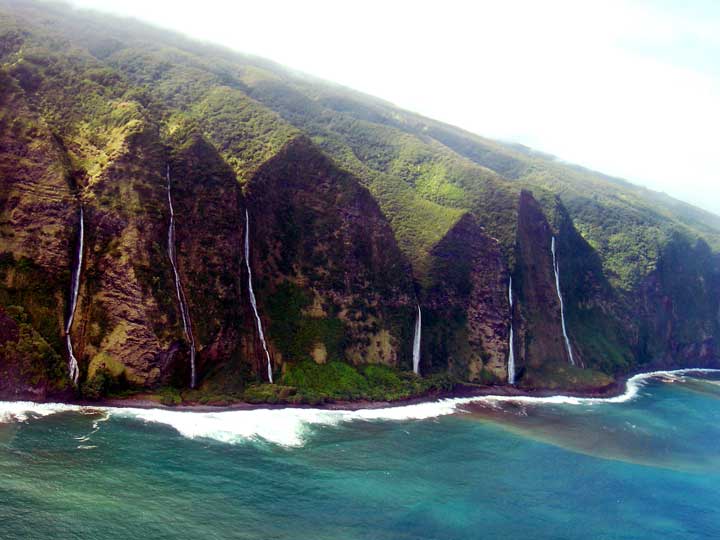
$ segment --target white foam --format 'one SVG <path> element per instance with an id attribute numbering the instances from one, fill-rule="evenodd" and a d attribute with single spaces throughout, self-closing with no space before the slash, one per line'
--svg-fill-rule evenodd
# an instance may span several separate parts
<path id="1" fill-rule="evenodd" d="M 246 441 L 260 440 L 288 447 L 302 446 L 315 426 L 334 426 L 343 423 L 362 421 L 401 421 L 424 420 L 464 412 L 462 406 L 474 403 L 483 403 L 493 406 L 500 406 L 505 403 L 540 405 L 591 405 L 624 403 L 635 399 L 646 382 L 654 378 L 674 380 L 685 375 L 720 372 L 713 369 L 684 369 L 669 371 L 657 371 L 635 375 L 628 380 L 624 394 L 608 398 L 587 398 L 559 395 L 545 397 L 493 395 L 461 398 L 451 398 L 400 406 L 350 411 L 342 410 L 292 408 L 210 412 L 196 412 L 159 409 L 83 407 L 75 405 L 57 404 L 41 404 L 30 402 L 0 402 L 0 422 L 23 421 L 34 416 L 44 416 L 65 411 L 75 411 L 93 413 L 102 411 L 113 417 L 138 419 L 150 423 L 168 425 L 184 436 L 190 438 L 205 438 L 227 443 L 238 443 Z M 97 420 L 93 427 L 97 429 Z"/>
<path id="2" fill-rule="evenodd" d="M 57 403 L 39 403 L 28 401 L 22 401 L 10 402 L 0 401 L 0 423 L 21 422 L 25 421 L 33 417 L 42 417 L 65 411 L 79 411 L 83 408 L 76 405 Z"/>
<path id="3" fill-rule="evenodd" d="M 295 408 L 271 409 L 262 409 L 205 413 L 159 409 L 115 409 L 112 415 L 136 418 L 149 422 L 169 425 L 188 438 L 208 438 L 227 443 L 235 443 L 251 440 L 262 440 L 284 446 L 293 447 L 302 446 L 314 426 L 332 426 L 355 421 L 397 421 L 422 420 L 457 413 L 457 405 L 453 399 L 402 406 L 373 409 L 362 409 L 353 411 L 341 410 Z"/>
<path id="4" fill-rule="evenodd" d="M 208 438 L 223 442 L 232 443 L 260 439 L 284 446 L 299 446 L 303 444 L 307 430 L 312 425 L 335 425 L 344 419 L 336 411 L 288 408 L 286 409 L 263 409 L 206 413 L 157 409 L 115 409 L 113 415 L 140 419 L 147 422 L 165 424 L 171 426 L 184 436 L 191 438 Z"/>

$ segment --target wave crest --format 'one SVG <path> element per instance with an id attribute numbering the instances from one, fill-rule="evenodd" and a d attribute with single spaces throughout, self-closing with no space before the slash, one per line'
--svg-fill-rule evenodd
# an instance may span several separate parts
<path id="1" fill-rule="evenodd" d="M 79 411 L 84 408 L 77 405 L 58 403 L 39 403 L 28 401 L 22 401 L 10 402 L 0 401 L 0 423 L 23 422 L 33 417 L 42 417 L 61 412 L 72 411 Z"/>
<path id="2" fill-rule="evenodd" d="M 312 428 L 316 426 L 332 426 L 355 421 L 399 421 L 422 420 L 463 412 L 461 406 L 473 403 L 484 403 L 494 406 L 510 403 L 545 405 L 587 405 L 624 403 L 635 399 L 646 382 L 652 379 L 680 380 L 682 376 L 694 374 L 720 373 L 717 369 L 683 369 L 667 371 L 655 371 L 636 375 L 627 380 L 625 392 L 620 395 L 607 398 L 588 398 L 560 395 L 543 397 L 490 395 L 473 397 L 440 399 L 436 401 L 374 409 L 342 410 L 291 408 L 212 412 L 177 411 L 165 409 L 156 409 L 93 407 L 54 403 L 14 402 L 0 402 L 0 422 L 25 421 L 33 417 L 40 417 L 66 411 L 93 412 L 103 411 L 112 417 L 137 419 L 145 422 L 168 425 L 184 436 L 190 438 L 205 438 L 227 443 L 235 443 L 260 440 L 288 447 L 302 446 Z"/>

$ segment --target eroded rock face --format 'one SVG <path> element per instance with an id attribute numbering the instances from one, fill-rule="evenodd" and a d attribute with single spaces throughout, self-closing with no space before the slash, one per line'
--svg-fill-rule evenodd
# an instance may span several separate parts
<path id="1" fill-rule="evenodd" d="M 24 383 L 24 367 L 14 349 L 5 351 L 3 395 L 43 397 L 68 391 L 63 330 L 77 241 L 78 207 L 84 207 L 86 236 L 79 302 L 71 332 L 85 383 L 102 367 L 142 387 L 189 384 L 189 362 L 167 250 L 168 219 L 166 167 L 170 167 L 176 218 L 176 246 L 180 278 L 187 297 L 197 346 L 199 382 L 233 389 L 266 377 L 265 358 L 250 308 L 243 251 L 246 208 L 250 217 L 251 259 L 258 302 L 276 373 L 281 373 L 287 363 L 309 358 L 321 363 L 342 360 L 357 364 L 373 361 L 411 370 L 411 350 L 417 302 L 423 309 L 422 373 L 448 371 L 468 381 L 505 383 L 509 345 L 508 263 L 498 242 L 489 236 L 472 213 L 465 214 L 431 251 L 430 283 L 417 284 L 391 228 L 372 196 L 353 176 L 338 169 L 309 139 L 299 136 L 262 164 L 243 186 L 220 153 L 194 128 L 185 128 L 164 139 L 139 106 L 121 105 L 133 113 L 118 127 L 103 166 L 90 175 L 72 171 L 62 143 L 48 132 L 16 88 L 4 96 L 28 123 L 40 125 L 27 132 L 4 121 L 0 159 L 3 175 L 1 206 L 3 303 L 21 307 L 12 317 L 2 314 L 0 329 L 5 345 L 23 341 L 48 352 L 38 364 L 34 386 Z M 559 202 L 553 227 L 532 194 L 523 191 L 519 200 L 514 280 L 517 372 L 542 370 L 550 364 L 568 364 L 553 270 L 551 238 L 556 235 L 569 334 L 578 363 L 606 371 L 640 365 L 668 367 L 692 364 L 717 365 L 716 337 L 720 324 L 720 263 L 704 243 L 692 247 L 682 238 L 671 244 L 636 295 L 616 296 L 602 273 L 602 265 Z M 42 301 L 28 300 L 29 289 Z"/>
<path id="2" fill-rule="evenodd" d="M 14 22 L 3 20 L 0 51 L 0 396 L 71 395 L 64 335 L 77 242 L 79 209 L 84 207 L 86 236 L 79 300 L 71 333 L 81 369 L 80 391 L 102 367 L 140 387 L 189 386 L 189 357 L 167 248 L 169 215 L 165 169 L 169 166 L 175 211 L 178 270 L 191 315 L 201 390 L 232 392 L 267 377 L 266 361 L 248 299 L 248 276 L 243 254 L 246 209 L 250 215 L 251 260 L 258 305 L 277 376 L 296 360 L 378 362 L 410 371 L 416 306 L 422 307 L 421 373 L 449 372 L 467 381 L 506 382 L 510 317 L 507 289 L 510 272 L 514 277 L 517 375 L 526 386 L 577 387 L 563 340 L 550 244 L 556 236 L 568 333 L 578 365 L 615 375 L 649 367 L 717 366 L 720 329 L 720 257 L 696 238 L 718 239 L 716 225 L 695 225 L 667 208 L 657 214 L 644 203 L 614 206 L 613 199 L 572 198 L 543 176 L 563 167 L 527 176 L 532 166 L 520 155 L 510 158 L 501 145 L 478 148 L 472 138 L 382 105 L 382 111 L 349 95 L 333 105 L 328 89 L 259 64 L 180 46 L 175 38 L 140 47 L 128 36 L 113 37 L 108 49 L 104 26 L 78 40 L 66 22 L 62 31 L 34 22 L 47 6 L 35 6 Z M 535 186 L 536 193 L 522 192 L 515 205 L 518 184 Z M 471 167 L 466 158 L 490 167 L 494 172 Z M 631 237 L 637 230 L 650 236 L 641 242 Z M 623 260 L 635 270 L 621 277 Z M 315 146 L 332 154 L 340 167 Z M 501 247 L 480 224 L 503 242 Z"/>
<path id="3" fill-rule="evenodd" d="M 244 200 L 234 173 L 217 152 L 198 132 L 191 131 L 172 138 L 173 152 L 170 166 L 172 194 L 175 212 L 178 270 L 187 300 L 198 353 L 198 378 L 200 382 L 232 364 L 246 363 L 255 367 L 260 366 L 248 359 L 256 354 L 243 352 L 244 347 L 253 350 L 252 318 L 249 312 L 246 283 L 242 280 L 243 268 Z M 179 308 L 174 295 L 170 315 L 176 339 L 183 339 Z M 185 377 L 189 377 L 187 352 L 186 347 L 182 354 Z M 170 263 L 165 253 L 165 265 Z"/>
<path id="4" fill-rule="evenodd" d="M 577 231 L 569 214 L 560 200 L 556 198 L 554 202 L 554 227 L 556 231 L 556 244 L 561 270 L 561 285 L 565 304 L 566 322 L 568 333 L 573 344 L 573 351 L 576 362 L 579 366 L 609 372 L 633 365 L 632 343 L 638 338 L 637 318 L 631 316 L 628 300 L 614 291 L 604 273 L 602 262 L 598 254 Z"/>
<path id="5" fill-rule="evenodd" d="M 39 116 L 28 103 L 23 92 L 12 79 L 0 70 L 0 303 L 13 308 L 16 318 L 26 321 L 20 327 L 3 311 L 2 318 L 4 348 L 0 354 L 0 394 L 42 397 L 53 388 L 60 392 L 70 381 L 62 375 L 59 353 L 66 311 L 66 300 L 70 285 L 68 268 L 71 254 L 72 232 L 76 226 L 78 209 L 66 156 L 62 147 Z M 37 352 L 37 357 L 31 357 L 31 352 Z"/>
<path id="6" fill-rule="evenodd" d="M 77 205 L 71 175 L 63 149 L 42 120 L 30 107 L 23 93 L 9 77 L 0 72 L 0 188 L 0 252 L 12 252 L 18 260 L 23 257 L 29 259 L 52 275 L 58 276 L 66 271 L 70 259 L 71 231 L 77 220 Z"/>
<path id="7" fill-rule="evenodd" d="M 373 198 L 351 175 L 341 171 L 306 138 L 300 137 L 285 146 L 279 154 L 262 166 L 247 185 L 247 201 L 250 217 L 251 261 L 261 313 L 266 324 L 275 360 L 299 360 L 302 355 L 325 349 L 321 355 L 324 361 L 344 359 L 354 363 L 373 362 L 406 367 L 411 365 L 411 349 L 415 307 L 411 268 L 397 246 L 392 231 Z"/>
<path id="8" fill-rule="evenodd" d="M 8 315 L 2 307 L 0 307 L 0 345 L 4 345 L 7 343 L 17 343 L 20 337 L 19 330 L 17 323 L 11 318 Z"/>
<path id="9" fill-rule="evenodd" d="M 96 370 L 104 366 L 116 373 L 124 370 L 128 380 L 135 384 L 151 386 L 161 382 L 163 354 L 170 345 L 171 335 L 168 331 L 168 314 L 158 302 L 157 297 L 168 298 L 171 290 L 166 279 L 153 279 L 166 274 L 167 259 L 163 255 L 162 241 L 167 229 L 166 221 L 164 169 L 164 149 L 149 126 L 140 126 L 128 133 L 112 162 L 96 177 L 82 186 L 82 200 L 85 211 L 85 250 L 79 302 L 72 331 L 78 358 L 88 378 L 92 378 Z"/>
<path id="10" fill-rule="evenodd" d="M 676 237 L 666 248 L 660 258 L 657 268 L 644 281 L 639 291 L 640 301 L 634 307 L 639 326 L 638 355 L 649 365 L 664 367 L 690 364 L 711 367 L 720 365 L 717 347 L 717 337 L 720 333 L 720 259 L 702 240 L 693 245 L 684 238 Z"/>
<path id="11" fill-rule="evenodd" d="M 434 267 L 431 271 L 434 283 L 423 299 L 424 314 L 423 345 L 423 369 L 435 371 L 449 369 L 458 375 L 473 381 L 502 381 L 507 379 L 507 359 L 509 351 L 509 300 L 507 295 L 508 271 L 497 240 L 488 236 L 472 214 L 466 214 L 433 250 Z"/>
<path id="12" fill-rule="evenodd" d="M 84 192 L 88 239 L 83 291 L 77 318 L 78 350 L 86 364 L 89 379 L 103 365 L 115 372 L 124 371 L 129 381 L 137 385 L 151 387 L 163 384 L 190 385 L 189 344 L 184 334 L 168 248 L 169 206 L 167 194 L 167 172 L 169 168 L 176 231 L 175 242 L 180 283 L 186 297 L 197 354 L 196 363 L 199 383 L 234 372 L 240 386 L 253 372 L 254 349 L 242 282 L 243 207 L 241 190 L 232 171 L 213 147 L 194 131 L 179 134 L 164 145 L 149 128 L 128 137 L 127 148 Z"/>
<path id="13" fill-rule="evenodd" d="M 540 206 L 530 192 L 522 191 L 520 198 L 518 216 L 517 243 L 518 308 L 522 319 L 521 339 L 522 343 L 520 364 L 533 368 L 538 368 L 549 362 L 569 362 L 562 332 L 559 301 L 556 289 L 551 246 L 553 232 Z M 560 251 L 557 256 L 563 257 Z M 559 267 L 563 268 L 562 260 Z"/>

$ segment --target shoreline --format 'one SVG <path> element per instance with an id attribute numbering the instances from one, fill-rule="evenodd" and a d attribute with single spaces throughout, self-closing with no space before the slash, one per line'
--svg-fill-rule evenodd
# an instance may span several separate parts
<path id="1" fill-rule="evenodd" d="M 694 374 L 720 374 L 720 369 L 687 368 L 683 369 L 647 372 L 622 379 L 604 388 L 564 394 L 543 390 L 524 392 L 513 388 L 475 387 L 459 387 L 453 392 L 437 393 L 396 402 L 371 402 L 329 403 L 322 406 L 294 406 L 240 403 L 228 406 L 197 405 L 163 406 L 154 402 L 131 399 L 68 403 L 0 402 L 0 426 L 71 411 L 83 415 L 101 415 L 92 420 L 92 429 L 76 439 L 82 443 L 77 447 L 84 449 L 85 442 L 100 429 L 100 424 L 111 417 L 124 418 L 167 426 L 178 432 L 180 436 L 190 439 L 202 438 L 230 444 L 257 441 L 292 448 L 303 446 L 313 429 L 320 426 L 335 426 L 351 422 L 427 420 L 467 412 L 477 405 L 485 405 L 495 409 L 506 404 L 514 409 L 516 405 L 585 407 L 603 404 L 622 404 L 636 399 L 647 381 L 657 378 L 667 383 L 682 381 L 682 376 Z"/>
<path id="2" fill-rule="evenodd" d="M 449 399 L 463 399 L 489 397 L 511 398 L 515 397 L 530 398 L 547 398 L 560 396 L 575 398 L 605 399 L 620 396 L 626 391 L 628 381 L 633 375 L 627 375 L 604 387 L 577 391 L 563 391 L 544 389 L 523 390 L 510 386 L 480 386 L 460 383 L 453 391 L 435 392 L 392 401 L 348 400 L 329 401 L 317 404 L 261 403 L 239 402 L 227 405 L 198 404 L 192 403 L 176 405 L 165 405 L 149 399 L 135 398 L 109 398 L 97 401 L 75 400 L 63 403 L 85 407 L 155 409 L 175 411 L 210 413 L 214 412 L 245 411 L 264 409 L 278 410 L 283 409 L 304 409 L 350 411 L 371 410 L 394 408 L 433 402 Z"/>
<path id="3" fill-rule="evenodd" d="M 30 399 L 0 400 L 0 404 L 5 403 L 31 403 L 41 405 L 52 404 L 91 409 L 127 409 L 158 410 L 180 412 L 215 413 L 238 411 L 273 410 L 314 410 L 347 412 L 391 409 L 424 404 L 438 403 L 450 400 L 466 400 L 470 402 L 476 399 L 489 398 L 501 401 L 511 401 L 516 398 L 521 401 L 546 399 L 551 400 L 569 399 L 606 401 L 621 400 L 625 396 L 634 396 L 637 390 L 637 385 L 631 388 L 630 382 L 634 379 L 669 378 L 690 373 L 720 373 L 720 369 L 703 367 L 645 371 L 626 375 L 603 387 L 584 390 L 566 391 L 543 389 L 524 390 L 508 386 L 478 386 L 460 383 L 453 391 L 436 392 L 394 401 L 370 401 L 366 400 L 325 402 L 320 404 L 262 403 L 239 402 L 227 405 L 197 404 L 165 405 L 149 399 L 135 398 L 112 398 L 94 401 L 84 400 L 69 400 L 61 401 L 49 399 L 38 401 Z"/>

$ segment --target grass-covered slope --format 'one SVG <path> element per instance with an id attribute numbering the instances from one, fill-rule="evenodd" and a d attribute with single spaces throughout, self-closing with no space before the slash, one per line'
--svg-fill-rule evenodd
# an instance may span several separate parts
<path id="1" fill-rule="evenodd" d="M 246 207 L 254 218 L 253 256 L 260 308 L 278 377 L 316 373 L 306 362 L 384 363 L 408 371 L 416 302 L 425 310 L 422 368 L 476 382 L 506 382 L 510 312 L 506 289 L 512 275 L 519 303 L 513 313 L 519 379 L 530 387 L 568 385 L 588 377 L 566 373 L 554 279 L 549 244 L 556 236 L 570 341 L 585 369 L 616 375 L 644 366 L 717 362 L 716 336 L 720 338 L 719 279 L 720 218 L 671 198 L 516 145 L 500 143 L 400 109 L 384 101 L 285 69 L 271 62 L 201 43 L 139 23 L 29 0 L 0 0 L 0 304 L 9 330 L 4 341 L 6 377 L 32 379 L 34 389 L 63 388 L 64 331 L 79 204 L 87 209 L 88 243 L 78 317 L 73 328 L 85 383 L 101 373 L 94 390 L 118 387 L 123 380 L 138 386 L 181 385 L 187 374 L 187 344 L 180 327 L 173 278 L 165 252 L 167 224 L 165 169 L 171 166 L 176 191 L 178 258 L 199 345 L 199 365 L 207 392 L 242 394 L 248 384 L 262 380 L 263 355 L 248 303 L 241 245 Z M 372 373 L 361 366 L 357 381 Z"/>

